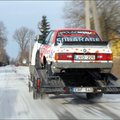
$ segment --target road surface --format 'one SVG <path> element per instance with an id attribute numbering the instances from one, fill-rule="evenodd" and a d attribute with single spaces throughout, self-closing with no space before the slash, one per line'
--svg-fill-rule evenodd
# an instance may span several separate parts
<path id="1" fill-rule="evenodd" d="M 120 119 L 120 95 L 104 95 L 102 99 L 101 100 L 93 101 L 87 101 L 87 100 L 84 94 L 79 95 L 62 95 L 57 97 L 53 95 L 51 95 L 42 100 L 38 99 L 37 100 L 33 100 L 32 95 L 32 93 L 30 93 L 29 94 L 27 85 L 28 81 L 28 76 L 29 72 L 28 71 L 28 67 L 23 67 L 8 66 L 4 67 L 0 67 L 0 119 L 28 119 L 56 119 Z"/>

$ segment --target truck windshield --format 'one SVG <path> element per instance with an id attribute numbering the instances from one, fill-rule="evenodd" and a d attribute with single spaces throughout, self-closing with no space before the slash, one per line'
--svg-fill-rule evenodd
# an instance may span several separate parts
<path id="1" fill-rule="evenodd" d="M 56 45 L 60 44 L 60 43 L 64 45 L 64 44 L 68 45 L 72 45 L 70 44 L 74 45 L 86 43 L 96 43 L 101 41 L 101 40 L 97 34 L 96 32 L 92 31 L 61 31 L 60 33 L 59 31 L 56 39 Z"/>

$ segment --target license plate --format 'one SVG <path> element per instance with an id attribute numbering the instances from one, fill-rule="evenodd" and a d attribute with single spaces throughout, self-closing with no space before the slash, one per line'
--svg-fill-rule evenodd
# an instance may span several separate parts
<path id="1" fill-rule="evenodd" d="M 74 60 L 95 60 L 95 55 L 75 55 L 74 58 Z"/>
<path id="2" fill-rule="evenodd" d="M 86 93 L 90 93 L 94 92 L 93 88 L 91 87 L 82 87 L 80 88 L 72 88 L 72 92 L 80 92 L 83 93 L 81 92 Z"/>

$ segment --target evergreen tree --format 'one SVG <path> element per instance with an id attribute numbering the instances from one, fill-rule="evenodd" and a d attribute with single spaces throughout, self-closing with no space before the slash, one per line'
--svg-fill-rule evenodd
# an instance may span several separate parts
<path id="1" fill-rule="evenodd" d="M 48 21 L 47 23 L 47 17 L 46 16 L 42 16 L 42 18 L 41 22 L 38 23 L 38 28 L 41 34 L 41 38 L 44 40 L 49 32 L 50 30 L 50 25 Z"/>

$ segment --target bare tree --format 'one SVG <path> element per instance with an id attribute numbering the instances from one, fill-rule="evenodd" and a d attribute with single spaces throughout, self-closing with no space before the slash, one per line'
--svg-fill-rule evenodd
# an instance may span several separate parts
<path id="1" fill-rule="evenodd" d="M 85 27 L 85 19 L 84 6 L 84 2 L 79 0 L 73 0 L 71 1 L 67 1 L 65 2 L 65 6 L 63 10 L 64 14 L 63 18 L 65 18 L 65 26 L 68 27 Z"/>
<path id="2" fill-rule="evenodd" d="M 120 30 L 119 32 L 120 28 L 120 1 L 116 0 L 115 1 L 111 0 L 107 1 L 107 0 L 106 1 L 102 1 L 98 0 L 97 3 L 98 1 L 98 5 L 100 17 L 98 18 L 100 18 L 100 22 L 102 31 L 103 38 L 106 39 L 111 40 L 115 40 L 113 39 L 115 38 L 111 39 L 108 37 L 113 33 L 117 34 L 115 35 L 120 35 Z"/>
<path id="3" fill-rule="evenodd" d="M 20 56 L 19 60 L 20 58 L 20 63 L 22 63 L 23 59 L 28 59 L 29 54 L 26 55 L 27 52 L 28 54 L 29 49 L 28 51 L 30 40 L 33 39 L 34 33 L 34 31 L 30 29 L 29 29 L 26 27 L 22 27 L 16 30 L 15 31 L 13 37 L 14 39 L 18 44 L 20 48 Z"/>
<path id="4" fill-rule="evenodd" d="M 97 4 L 98 16 L 100 20 L 100 25 L 102 32 L 102 38 L 107 40 L 107 39 L 109 40 L 113 40 L 115 38 L 111 39 L 109 37 L 113 31 L 116 35 L 120 35 L 120 1 L 118 0 L 96 0 Z M 64 13 L 65 23 L 67 27 L 85 27 L 85 15 L 84 4 L 84 0 L 71 0 L 73 1 L 66 2 L 64 10 Z M 92 14 L 90 14 L 91 22 L 91 28 L 94 29 L 94 23 L 93 19 Z M 92 11 L 91 8 L 90 11 Z"/>
<path id="5" fill-rule="evenodd" d="M 6 33 L 6 27 L 5 27 L 3 22 L 1 20 L 0 23 L 0 43 L 1 41 L 0 45 L 3 45 L 1 46 L 0 47 L 4 47 L 6 45 L 7 39 L 6 35 L 7 31 Z"/>
<path id="6" fill-rule="evenodd" d="M 3 62 L 6 62 L 6 56 L 8 56 L 6 52 L 5 48 L 7 41 L 7 37 L 6 32 L 7 34 L 6 29 L 6 27 L 5 27 L 3 22 L 1 20 L 0 22 L 0 63 L 3 64 Z"/>

